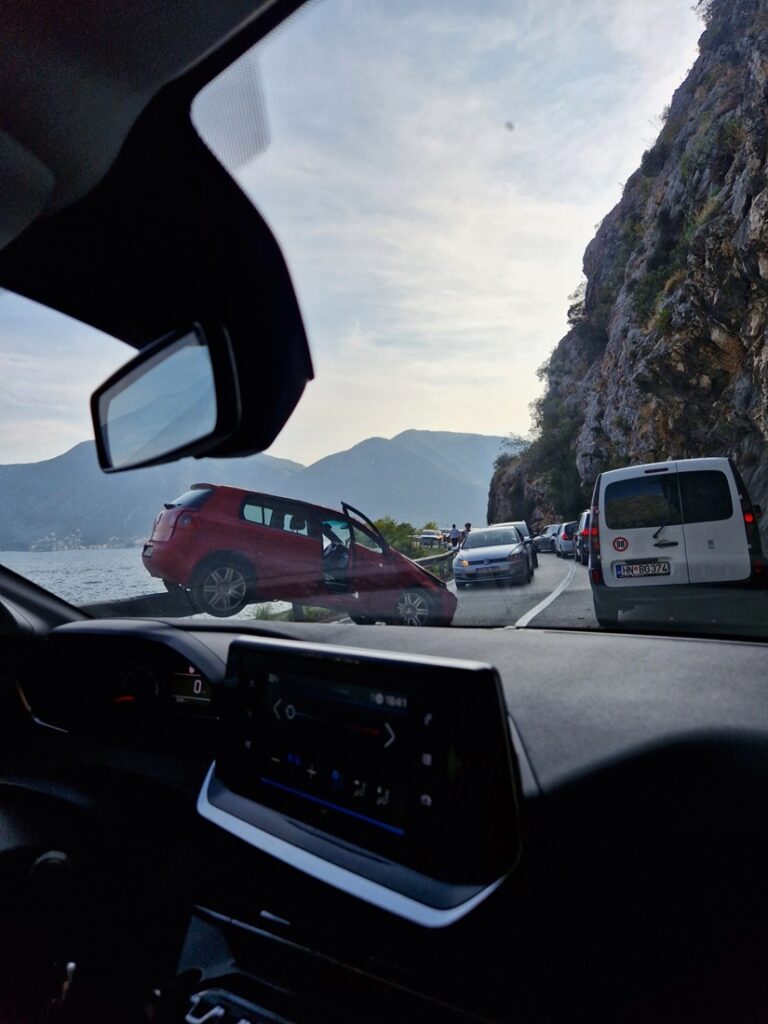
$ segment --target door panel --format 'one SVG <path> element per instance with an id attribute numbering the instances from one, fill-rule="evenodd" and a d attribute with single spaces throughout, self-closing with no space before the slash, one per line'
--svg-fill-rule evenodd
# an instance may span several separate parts
<path id="1" fill-rule="evenodd" d="M 308 516 L 308 509 L 256 496 L 244 504 L 241 529 L 246 540 L 249 555 L 255 566 L 259 593 L 266 597 L 284 600 L 310 597 L 323 592 L 322 579 L 322 545 L 317 527 Z"/>
<path id="2" fill-rule="evenodd" d="M 604 485 L 601 506 L 600 547 L 605 585 L 618 590 L 630 587 L 654 587 L 687 584 L 689 580 L 676 465 L 669 463 L 658 467 L 650 467 L 640 474 L 632 473 L 614 479 Z M 619 572 L 644 574 L 619 577 Z"/>
<path id="3" fill-rule="evenodd" d="M 701 460 L 697 466 L 689 469 L 680 466 L 679 478 L 690 583 L 736 581 L 748 578 L 751 572 L 751 562 L 738 492 L 733 479 L 719 468 L 719 462 L 707 465 L 708 460 Z"/>

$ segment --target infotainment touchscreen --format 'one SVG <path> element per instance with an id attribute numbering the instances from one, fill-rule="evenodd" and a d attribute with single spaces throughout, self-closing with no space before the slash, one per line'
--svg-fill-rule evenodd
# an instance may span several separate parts
<path id="1" fill-rule="evenodd" d="M 315 645 L 260 640 L 233 644 L 229 665 L 230 705 L 225 717 L 229 725 L 229 740 L 217 763 L 217 777 L 232 792 L 278 814 L 267 818 L 274 829 L 280 820 L 301 824 L 308 833 L 331 837 L 348 849 L 358 849 L 450 883 L 483 883 L 510 867 L 517 855 L 517 776 L 499 679 L 490 666 L 444 659 L 410 658 Z"/>

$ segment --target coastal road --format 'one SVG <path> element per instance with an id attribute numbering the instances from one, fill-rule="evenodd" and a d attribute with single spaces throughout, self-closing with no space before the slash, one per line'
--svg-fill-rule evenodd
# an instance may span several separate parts
<path id="1" fill-rule="evenodd" d="M 586 568 L 574 563 L 573 559 L 559 559 L 553 554 L 539 554 L 539 565 L 530 584 L 500 585 L 493 583 L 472 585 L 457 592 L 453 581 L 448 586 L 458 596 L 459 606 L 453 621 L 454 626 L 507 626 L 545 625 L 551 628 L 599 628 L 593 613 L 591 593 Z"/>
<path id="2" fill-rule="evenodd" d="M 456 591 L 453 581 L 448 586 L 457 594 L 459 606 L 452 624 L 458 626 L 509 626 L 558 629 L 601 629 L 595 618 L 587 568 L 571 559 L 559 559 L 552 553 L 539 553 L 539 565 L 531 584 L 504 585 L 484 584 Z M 702 591 L 685 588 L 687 601 L 676 608 L 671 604 L 650 609 L 635 608 L 620 614 L 619 629 L 677 629 L 716 634 L 768 636 L 768 591 L 725 589 L 707 592 L 705 603 L 695 599 Z"/>

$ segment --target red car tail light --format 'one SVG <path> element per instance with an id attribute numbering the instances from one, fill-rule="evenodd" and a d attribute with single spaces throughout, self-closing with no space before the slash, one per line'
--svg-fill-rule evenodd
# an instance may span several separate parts
<path id="1" fill-rule="evenodd" d="M 196 514 L 189 512 L 183 512 L 177 519 L 174 526 L 187 529 L 199 529 L 200 527 L 199 521 Z"/>

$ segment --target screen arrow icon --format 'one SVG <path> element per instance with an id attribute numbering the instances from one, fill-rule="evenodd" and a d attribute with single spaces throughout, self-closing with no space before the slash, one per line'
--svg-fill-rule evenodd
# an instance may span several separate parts
<path id="1" fill-rule="evenodd" d="M 388 737 L 384 745 L 385 749 L 391 746 L 394 742 L 396 738 L 396 735 L 389 723 L 385 721 L 384 726 L 388 735 Z"/>
<path id="2" fill-rule="evenodd" d="M 279 712 L 279 708 L 281 704 L 283 699 L 281 698 L 274 703 L 273 707 L 273 711 L 277 719 L 281 721 L 281 716 Z"/>

